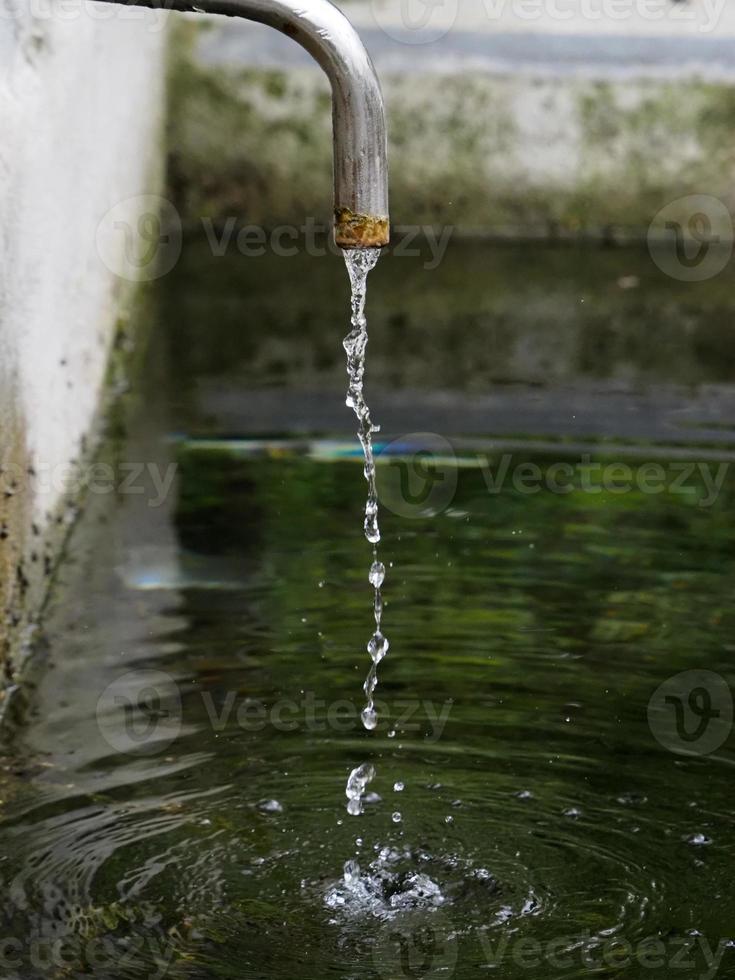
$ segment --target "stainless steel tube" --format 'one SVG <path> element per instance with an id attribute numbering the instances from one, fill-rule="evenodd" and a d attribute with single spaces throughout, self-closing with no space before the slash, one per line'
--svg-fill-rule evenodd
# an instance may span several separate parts
<path id="1" fill-rule="evenodd" d="M 97 0 L 153 8 L 241 17 L 268 25 L 291 37 L 310 53 L 326 73 L 331 83 L 333 108 L 335 238 L 338 244 L 345 248 L 382 247 L 389 242 L 387 144 L 384 102 L 374 66 L 357 33 L 348 20 L 329 0 L 175 0 Z"/>

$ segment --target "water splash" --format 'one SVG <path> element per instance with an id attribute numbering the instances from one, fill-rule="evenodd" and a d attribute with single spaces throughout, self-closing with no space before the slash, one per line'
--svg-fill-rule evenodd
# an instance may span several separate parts
<path id="1" fill-rule="evenodd" d="M 372 730 L 378 725 L 373 695 L 378 682 L 377 667 L 389 650 L 389 642 L 381 630 L 382 608 L 382 587 L 385 577 L 385 566 L 378 560 L 377 545 L 380 540 L 378 516 L 378 502 L 372 436 L 380 427 L 373 425 L 363 392 L 366 350 L 368 338 L 365 310 L 368 274 L 375 266 L 380 255 L 380 249 L 343 250 L 351 285 L 351 330 L 343 342 L 347 357 L 348 390 L 345 404 L 354 411 L 358 421 L 358 436 L 364 453 L 364 475 L 369 487 L 365 509 L 364 530 L 366 538 L 373 546 L 373 559 L 368 578 L 374 589 L 374 610 L 375 630 L 367 645 L 372 663 L 363 686 L 367 704 L 360 715 L 365 729 Z"/>
<path id="2" fill-rule="evenodd" d="M 325 897 L 325 904 L 331 909 L 362 920 L 369 914 L 385 921 L 399 914 L 418 909 L 434 910 L 446 903 L 449 899 L 442 886 L 429 873 L 445 870 L 427 854 L 413 855 L 408 851 L 375 844 L 377 856 L 363 868 L 357 860 L 348 860 L 344 866 L 343 877 L 330 888 Z"/>

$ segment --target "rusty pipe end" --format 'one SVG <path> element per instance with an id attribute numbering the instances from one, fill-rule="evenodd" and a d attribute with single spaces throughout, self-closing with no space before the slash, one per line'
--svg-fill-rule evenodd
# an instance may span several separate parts
<path id="1" fill-rule="evenodd" d="M 334 231 L 336 244 L 340 247 L 346 249 L 369 248 L 382 248 L 388 245 L 390 240 L 390 222 L 388 217 L 355 213 L 348 208 L 336 208 L 335 213 L 335 226 Z"/>

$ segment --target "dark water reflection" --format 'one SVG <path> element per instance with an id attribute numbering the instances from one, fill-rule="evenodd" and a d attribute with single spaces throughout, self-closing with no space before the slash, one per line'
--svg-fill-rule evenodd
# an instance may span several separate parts
<path id="1" fill-rule="evenodd" d="M 455 458 L 415 452 L 415 439 L 386 451 L 382 463 L 384 562 L 391 563 L 384 615 L 392 646 L 381 673 L 382 717 L 374 734 L 359 726 L 366 626 L 372 616 L 360 516 L 364 480 L 356 456 L 326 441 L 169 441 L 171 431 L 230 437 L 197 399 L 197 380 L 232 377 L 237 357 L 205 365 L 179 346 L 195 318 L 195 291 L 183 326 L 165 305 L 140 405 L 130 407 L 126 437 L 108 444 L 103 459 L 178 462 L 177 486 L 157 508 L 146 494 L 93 494 L 74 533 L 45 626 L 48 660 L 30 697 L 26 721 L 7 738 L 2 775 L 3 969 L 8 977 L 478 977 L 727 977 L 735 959 L 731 718 L 735 616 L 732 609 L 735 492 L 726 443 L 685 450 L 701 466 L 675 488 L 670 449 L 597 446 L 588 461 L 628 466 L 595 491 L 576 480 L 569 493 L 550 490 L 550 467 L 581 462 L 579 450 L 560 444 L 499 446 L 443 431 Z M 367 758 L 376 765 L 375 794 L 361 819 L 345 814 L 344 783 L 348 770 Z M 340 884 L 345 859 L 356 858 L 371 878 L 357 895 Z M 664 484 L 652 493 L 640 469 L 654 461 L 664 469 Z M 506 452 L 512 473 L 497 493 L 487 487 Z M 169 344 L 176 370 L 163 377 Z"/>

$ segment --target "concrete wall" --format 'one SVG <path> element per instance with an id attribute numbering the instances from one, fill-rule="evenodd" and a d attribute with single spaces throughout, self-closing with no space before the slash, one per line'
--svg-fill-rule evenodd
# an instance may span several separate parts
<path id="1" fill-rule="evenodd" d="M 641 238 L 659 209 L 684 195 L 707 194 L 719 197 L 735 214 L 735 5 L 718 0 L 456 0 L 430 5 L 417 0 L 355 0 L 341 4 L 359 29 L 380 74 L 389 110 L 392 215 L 399 223 L 451 225 L 468 232 L 522 235 L 584 234 Z M 189 222 L 233 216 L 265 226 L 302 220 L 304 213 L 328 218 L 330 186 L 329 91 L 319 71 L 293 42 L 258 24 L 213 22 L 202 24 L 184 52 L 173 95 L 177 102 L 173 142 L 174 188 Z"/>
<path id="2" fill-rule="evenodd" d="M 135 290 L 125 266 L 125 249 L 132 247 L 123 225 L 133 226 L 141 209 L 140 195 L 157 190 L 161 176 L 166 14 L 59 0 L 0 0 L 0 441 L 0 660 L 10 675 L 20 659 L 63 536 L 65 508 L 97 412 L 112 339 Z"/>

